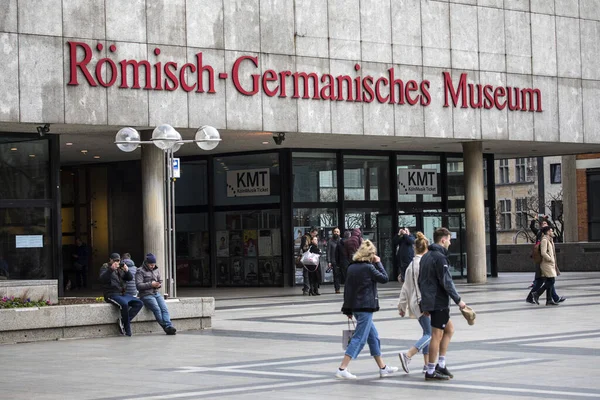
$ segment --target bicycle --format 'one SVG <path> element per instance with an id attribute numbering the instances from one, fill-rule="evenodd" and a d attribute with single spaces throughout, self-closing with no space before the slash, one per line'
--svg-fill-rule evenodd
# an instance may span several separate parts
<path id="1" fill-rule="evenodd" d="M 515 235 L 513 239 L 513 243 L 516 244 L 535 243 L 535 236 L 526 229 L 520 229 Z"/>

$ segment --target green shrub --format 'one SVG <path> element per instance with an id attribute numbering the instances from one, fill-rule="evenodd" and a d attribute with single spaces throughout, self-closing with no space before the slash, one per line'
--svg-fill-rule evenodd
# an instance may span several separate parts
<path id="1" fill-rule="evenodd" d="M 14 296 L 8 297 L 4 296 L 0 301 L 0 309 L 11 308 L 37 307 L 42 307 L 51 305 L 50 301 L 47 300 L 33 301 L 29 298 L 24 300 L 21 298 L 15 298 Z"/>

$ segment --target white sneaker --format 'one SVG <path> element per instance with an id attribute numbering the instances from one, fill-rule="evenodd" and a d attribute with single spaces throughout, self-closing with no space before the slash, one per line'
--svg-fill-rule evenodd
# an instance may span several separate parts
<path id="1" fill-rule="evenodd" d="M 386 377 L 398 371 L 398 368 L 396 367 L 389 366 L 385 365 L 387 366 L 383 369 L 381 369 L 379 370 L 380 376 L 381 378 Z"/>
<path id="2" fill-rule="evenodd" d="M 409 364 L 411 360 L 412 359 L 408 357 L 406 353 L 399 353 L 399 356 L 403 370 L 407 373 L 411 373 L 410 372 L 408 364 Z"/>
<path id="3" fill-rule="evenodd" d="M 347 369 L 341 370 L 338 369 L 335 375 L 337 379 L 344 379 L 353 380 L 357 379 L 357 377 L 349 372 Z"/>

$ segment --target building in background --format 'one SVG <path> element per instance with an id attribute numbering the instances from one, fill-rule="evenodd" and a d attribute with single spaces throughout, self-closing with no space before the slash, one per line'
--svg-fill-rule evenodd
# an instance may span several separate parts
<path id="1" fill-rule="evenodd" d="M 577 209 L 578 241 L 600 241 L 600 154 L 585 154 L 576 156 L 577 196 Z"/>

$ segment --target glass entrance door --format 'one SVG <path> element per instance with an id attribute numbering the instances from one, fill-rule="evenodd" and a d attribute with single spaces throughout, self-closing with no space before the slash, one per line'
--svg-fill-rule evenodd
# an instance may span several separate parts
<path id="1" fill-rule="evenodd" d="M 393 275 L 393 256 L 395 249 L 392 248 L 392 240 L 394 232 L 392 232 L 393 227 L 391 215 L 377 215 L 377 227 L 376 236 L 374 240 L 374 244 L 378 250 L 378 254 L 381 259 L 382 264 L 385 268 L 390 280 L 397 279 Z"/>

